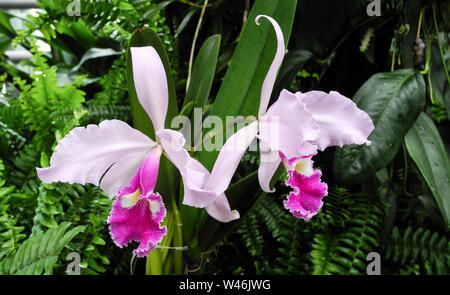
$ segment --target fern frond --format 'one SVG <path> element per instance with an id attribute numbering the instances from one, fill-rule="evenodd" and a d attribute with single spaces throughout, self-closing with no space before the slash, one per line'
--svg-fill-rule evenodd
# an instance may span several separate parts
<path id="1" fill-rule="evenodd" d="M 58 256 L 64 247 L 77 235 L 86 228 L 82 226 L 78 226 L 68 231 L 66 231 L 72 223 L 64 222 L 56 227 L 50 229 L 45 232 L 34 235 L 24 242 L 15 253 L 9 256 L 0 263 L 0 274 L 24 274 L 28 275 L 51 274 L 53 273 L 53 269 L 58 259 Z"/>
<path id="2" fill-rule="evenodd" d="M 381 229 L 384 218 L 384 208 L 381 202 L 366 195 L 358 194 L 360 195 L 352 195 L 352 202 L 348 204 L 347 209 L 350 215 L 350 221 L 346 222 L 345 228 L 327 228 L 327 232 L 318 234 L 314 237 L 313 250 L 310 254 L 313 267 L 313 274 L 364 274 L 366 270 L 366 258 L 368 253 L 375 251 L 380 247 L 380 238 L 379 233 Z"/>
<path id="3" fill-rule="evenodd" d="M 430 274 L 448 274 L 450 271 L 450 241 L 444 236 L 436 232 L 432 233 L 430 230 L 419 227 L 415 229 L 408 227 L 401 233 L 397 227 L 394 227 L 392 232 L 391 239 L 388 243 L 385 249 L 385 258 L 402 266 L 412 266 L 415 264 L 419 264 L 423 272 Z"/>
<path id="4" fill-rule="evenodd" d="M 259 220 L 261 220 L 265 226 L 274 238 L 278 238 L 280 233 L 283 228 L 280 222 L 287 213 L 284 209 L 280 208 L 279 204 L 272 198 L 266 197 L 259 203 L 255 209 L 255 212 L 258 216 Z"/>
<path id="5" fill-rule="evenodd" d="M 298 219 L 287 213 L 281 221 L 283 229 L 279 234 L 278 240 L 280 244 L 278 250 L 277 265 L 274 269 L 275 274 L 301 274 L 304 267 L 302 262 L 306 260 L 305 253 L 301 248 L 301 221 Z"/>
<path id="6" fill-rule="evenodd" d="M 5 182 L 3 179 L 3 174 L 4 166 L 2 161 L 0 158 L 0 246 L 0 258 L 1 258 L 15 251 L 19 245 L 20 241 L 26 236 L 20 232 L 24 231 L 24 226 L 16 226 L 17 222 L 17 218 L 12 218 L 8 213 L 8 201 L 11 195 L 15 188 L 12 186 L 8 187 L 4 187 Z"/>
<path id="7" fill-rule="evenodd" d="M 242 240 L 245 246 L 249 252 L 252 256 L 257 256 L 261 255 L 264 241 L 263 242 L 262 234 L 260 233 L 258 221 L 256 215 L 252 212 L 246 215 L 246 216 L 239 225 L 237 229 L 237 233 L 239 233 Z"/>

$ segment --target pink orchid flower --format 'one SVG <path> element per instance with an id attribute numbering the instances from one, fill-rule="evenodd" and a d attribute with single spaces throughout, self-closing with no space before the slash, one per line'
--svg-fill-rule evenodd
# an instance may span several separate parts
<path id="1" fill-rule="evenodd" d="M 90 183 L 98 186 L 111 198 L 117 196 L 108 219 L 111 236 L 117 246 L 122 247 L 132 241 L 141 242 L 134 252 L 138 257 L 148 256 L 149 251 L 154 250 L 166 233 L 168 228 L 160 225 L 167 213 L 161 195 L 154 191 L 157 180 L 160 158 L 163 153 L 179 168 L 185 184 L 185 193 L 184 204 L 205 208 L 212 216 L 224 222 L 239 218 L 238 213 L 231 211 L 223 191 L 225 190 L 223 180 L 214 171 L 203 189 L 197 179 L 193 179 L 186 171 L 185 165 L 192 166 L 208 175 L 207 170 L 198 162 L 190 157 L 184 147 L 184 139 L 182 133 L 164 128 L 168 105 L 168 87 L 166 75 L 162 61 L 154 48 L 148 45 L 147 47 L 131 47 L 134 81 L 137 95 L 140 103 L 151 119 L 156 132 L 156 142 L 124 122 L 117 120 L 106 120 L 97 125 L 73 128 L 64 138 L 60 140 L 50 161 L 50 168 L 37 168 L 38 177 L 44 182 L 49 183 L 58 181 L 83 184 Z M 201 193 L 212 195 L 208 202 L 199 201 Z M 220 169 L 224 168 L 226 174 L 233 174 L 226 163 Z M 212 197 L 213 192 L 217 194 L 218 198 Z M 200 190 L 192 194 L 190 190 Z"/>
<path id="2" fill-rule="evenodd" d="M 260 15 L 255 19 L 257 26 L 261 17 L 268 19 L 274 28 L 277 39 L 277 50 L 273 61 L 262 86 L 261 98 L 258 116 L 258 138 L 260 142 L 260 164 L 258 172 L 258 176 L 261 187 L 265 192 L 274 192 L 270 188 L 270 181 L 282 161 L 289 174 L 289 180 L 285 183 L 293 188 L 283 205 L 295 216 L 307 220 L 319 212 L 322 205 L 322 198 L 327 195 L 327 185 L 320 181 L 321 171 L 313 169 L 313 163 L 311 159 L 320 149 L 321 151 L 330 146 L 342 146 L 346 144 L 371 144 L 367 138 L 374 128 L 371 118 L 363 111 L 358 108 L 354 102 L 337 92 L 333 91 L 328 94 L 320 91 L 312 91 L 305 93 L 298 92 L 294 94 L 286 90 L 282 90 L 278 99 L 268 108 L 270 98 L 278 70 L 282 62 L 285 52 L 283 33 L 277 22 L 269 16 Z"/>

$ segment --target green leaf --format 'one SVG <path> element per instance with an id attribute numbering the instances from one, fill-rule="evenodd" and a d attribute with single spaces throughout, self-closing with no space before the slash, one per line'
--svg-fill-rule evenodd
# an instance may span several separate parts
<path id="1" fill-rule="evenodd" d="M 375 129 L 369 137 L 372 145 L 351 145 L 336 149 L 334 161 L 334 176 L 339 182 L 349 185 L 353 185 L 361 182 L 365 179 L 390 163 L 397 153 L 404 136 L 415 121 L 425 102 L 425 86 L 422 75 L 409 69 L 392 72 L 375 74 L 358 90 L 353 99 L 359 108 L 367 112 L 374 122 Z"/>
<path id="2" fill-rule="evenodd" d="M 430 70 L 429 74 L 430 82 L 430 89 L 431 93 L 445 108 L 449 117 L 450 117 L 450 87 L 448 79 L 446 73 L 445 69 L 448 57 L 446 54 L 447 60 L 445 57 L 441 57 L 440 48 L 439 49 L 440 43 L 437 39 L 445 40 L 445 34 L 441 33 L 436 36 L 435 40 L 433 40 L 432 45 L 428 50 L 431 50 L 430 61 Z"/>
<path id="3" fill-rule="evenodd" d="M 8 49 L 11 44 L 12 40 L 10 39 L 6 39 L 4 40 L 0 40 L 0 55 L 4 55 L 2 54 Z"/>
<path id="4" fill-rule="evenodd" d="M 405 141 L 408 152 L 418 167 L 430 188 L 447 226 L 448 229 L 450 225 L 450 161 L 440 135 L 435 125 L 429 116 L 422 112 L 414 124 L 405 137 Z"/>
<path id="5" fill-rule="evenodd" d="M 16 36 L 16 33 L 10 22 L 10 20 L 12 17 L 12 16 L 3 12 L 4 11 L 0 9 L 0 32 L 12 39 L 13 38 Z"/>
<path id="6" fill-rule="evenodd" d="M 283 32 L 286 44 L 288 44 L 296 7 L 298 1 L 292 0 L 257 0 L 253 6 L 232 59 L 230 66 L 225 76 L 215 101 L 210 111 L 210 115 L 219 116 L 223 121 L 226 116 L 246 115 L 256 115 L 260 101 L 261 87 L 276 52 L 276 36 L 272 26 L 266 19 L 261 19 L 259 27 L 255 23 L 255 19 L 257 15 L 263 14 L 273 17 L 279 24 Z M 200 162 L 204 164 L 206 168 L 211 169 L 219 152 L 217 151 L 202 151 L 199 155 Z"/>
<path id="7" fill-rule="evenodd" d="M 83 64 L 87 61 L 91 59 L 95 59 L 97 58 L 111 56 L 116 55 L 120 55 L 123 53 L 120 51 L 116 51 L 110 48 L 91 48 L 83 55 L 80 61 L 71 71 L 71 73 L 77 72 Z"/>
<path id="8" fill-rule="evenodd" d="M 160 3 L 159 3 L 157 7 L 147 11 L 144 13 L 142 18 L 147 19 L 153 16 L 154 14 L 163 9 L 170 4 L 176 0 L 166 0 L 168 1 L 164 1 Z"/>
<path id="9" fill-rule="evenodd" d="M 119 5 L 119 9 L 127 11 L 134 10 L 135 10 L 135 7 L 131 4 L 124 1 L 121 1 Z"/>
<path id="10" fill-rule="evenodd" d="M 189 22 L 192 17 L 198 10 L 199 9 L 194 8 L 187 12 L 182 21 L 177 29 L 175 33 L 174 38 L 177 38 L 179 35 L 183 30 Z"/>
<path id="11" fill-rule="evenodd" d="M 64 247 L 78 234 L 86 228 L 83 226 L 77 226 L 66 233 L 66 229 L 71 225 L 69 222 L 64 222 L 59 225 L 46 231 L 32 236 L 22 244 L 16 252 L 0 262 L 0 274 L 43 274 L 53 274 L 53 269 L 58 260 L 58 256 Z"/>
<path id="12" fill-rule="evenodd" d="M 198 107 L 202 108 L 206 103 L 208 99 L 213 81 L 216 68 L 217 61 L 220 45 L 221 35 L 213 35 L 206 40 L 201 47 L 194 63 L 191 79 L 183 106 L 192 101 L 194 101 L 194 107 Z"/>

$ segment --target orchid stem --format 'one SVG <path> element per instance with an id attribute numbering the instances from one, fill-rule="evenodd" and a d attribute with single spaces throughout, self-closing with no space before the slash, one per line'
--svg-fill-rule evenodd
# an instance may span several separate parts
<path id="1" fill-rule="evenodd" d="M 188 70 L 188 75 L 186 83 L 186 93 L 187 93 L 189 86 L 191 78 L 192 71 L 192 67 L 194 55 L 195 47 L 198 36 L 203 18 L 208 2 L 208 0 L 205 0 L 203 5 L 202 8 L 201 12 L 197 25 L 193 39 L 190 55 Z"/>

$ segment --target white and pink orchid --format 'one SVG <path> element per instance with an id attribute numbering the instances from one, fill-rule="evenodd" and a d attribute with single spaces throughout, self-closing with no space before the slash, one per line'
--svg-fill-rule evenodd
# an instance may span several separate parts
<path id="1" fill-rule="evenodd" d="M 283 204 L 294 216 L 308 220 L 318 212 L 322 205 L 322 198 L 327 195 L 327 185 L 320 181 L 321 174 L 320 170 L 314 170 L 312 158 L 318 150 L 322 151 L 329 146 L 342 146 L 346 144 L 371 144 L 367 138 L 374 128 L 371 118 L 363 111 L 358 108 L 355 103 L 337 92 L 332 91 L 328 94 L 320 91 L 312 91 L 304 93 L 298 92 L 294 94 L 286 90 L 282 90 L 277 100 L 268 108 L 270 98 L 278 70 L 281 65 L 285 52 L 283 33 L 277 22 L 269 16 L 260 15 L 255 19 L 257 26 L 261 17 L 268 19 L 274 28 L 277 39 L 277 48 L 275 56 L 262 86 L 261 99 L 258 114 L 258 138 L 260 142 L 260 164 L 258 172 L 258 176 L 261 188 L 266 192 L 274 192 L 270 188 L 270 182 L 278 167 L 282 161 L 289 174 L 289 180 L 285 183 L 294 189 Z M 242 128 L 255 128 L 250 126 Z"/>
<path id="2" fill-rule="evenodd" d="M 156 247 L 166 233 L 167 228 L 161 225 L 166 213 L 162 197 L 154 191 L 157 181 L 160 158 L 163 153 L 173 162 L 182 175 L 185 189 L 184 204 L 206 209 L 211 216 L 222 222 L 226 222 L 239 218 L 238 212 L 231 210 L 224 192 L 227 187 L 242 154 L 237 153 L 230 159 L 219 158 L 211 174 L 197 161 L 192 159 L 184 147 L 184 136 L 179 132 L 163 128 L 168 106 L 168 91 L 167 78 L 162 61 L 154 48 L 148 47 L 131 47 L 134 82 L 139 101 L 149 116 L 155 129 L 156 142 L 124 122 L 117 120 L 106 120 L 97 125 L 74 128 L 59 142 L 50 160 L 50 167 L 37 169 L 38 176 L 44 182 L 49 183 L 58 181 L 83 184 L 90 183 L 98 186 L 111 198 L 117 196 L 108 220 L 111 235 L 117 246 L 122 247 L 132 241 L 140 241 L 139 247 L 133 252 L 139 257 L 145 256 Z M 192 171 L 199 171 L 195 175 Z"/>
<path id="3" fill-rule="evenodd" d="M 320 210 L 323 198 L 327 193 L 327 185 L 321 182 L 321 171 L 313 168 L 312 156 L 330 146 L 341 146 L 345 144 L 370 144 L 367 138 L 374 128 L 371 118 L 349 99 L 336 92 L 325 93 L 318 91 L 290 93 L 286 90 L 281 91 L 278 99 L 268 108 L 270 98 L 278 70 L 282 62 L 285 51 L 283 34 L 277 22 L 269 16 L 261 15 L 256 18 L 257 25 L 261 17 L 268 19 L 274 27 L 278 43 L 276 55 L 262 86 L 261 99 L 257 120 L 233 134 L 223 145 L 211 173 L 198 161 L 191 157 L 184 147 L 185 139 L 180 132 L 164 128 L 168 105 L 168 85 L 163 63 L 154 47 L 130 47 L 136 93 L 140 103 L 150 118 L 155 129 L 155 141 L 120 120 L 106 120 L 97 125 L 73 128 L 57 145 L 50 161 L 50 167 L 37 169 L 39 178 L 47 183 L 60 181 L 64 182 L 97 185 L 111 198 L 116 197 L 108 221 L 112 238 L 118 247 L 122 247 L 132 241 L 140 241 L 139 247 L 134 252 L 138 257 L 147 256 L 163 238 L 168 229 L 162 225 L 166 212 L 162 196 L 155 190 L 159 169 L 160 157 L 164 154 L 179 171 L 183 179 L 184 191 L 183 204 L 204 209 L 214 218 L 222 222 L 228 222 L 239 218 L 239 213 L 230 208 L 225 192 L 244 153 L 254 139 L 259 138 L 261 158 L 258 174 L 260 186 L 266 192 L 272 192 L 270 182 L 281 161 L 290 175 L 286 184 L 294 188 L 283 204 L 294 216 L 308 220 Z"/>

